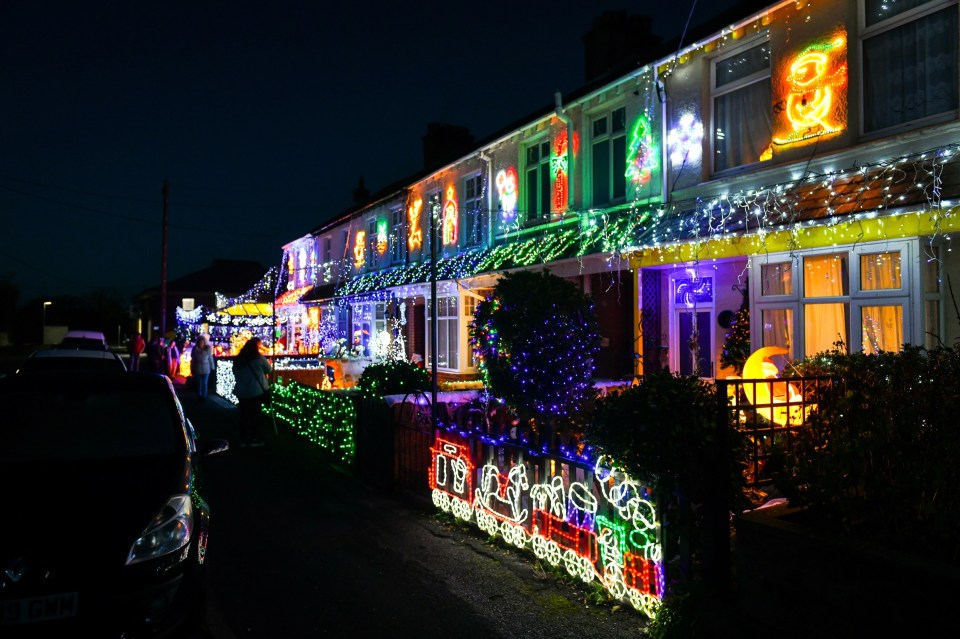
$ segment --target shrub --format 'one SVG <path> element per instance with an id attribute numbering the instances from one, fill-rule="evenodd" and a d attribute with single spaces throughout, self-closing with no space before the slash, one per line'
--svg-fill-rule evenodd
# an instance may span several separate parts
<path id="1" fill-rule="evenodd" d="M 828 374 L 842 379 L 844 389 L 823 400 L 790 447 L 778 450 L 783 470 L 774 477 L 777 485 L 793 504 L 807 509 L 820 523 L 861 539 L 900 546 L 905 542 L 918 552 L 955 564 L 959 562 L 955 531 L 960 530 L 960 430 L 956 426 L 956 415 L 960 413 L 960 393 L 956 381 L 960 375 L 960 354 L 949 348 L 927 351 L 921 347 L 906 346 L 901 353 L 848 354 L 835 350 L 796 363 L 799 375 Z"/>
<path id="2" fill-rule="evenodd" d="M 387 361 L 368 365 L 363 371 L 357 383 L 358 388 L 363 394 L 380 396 L 430 390 L 432 386 L 432 379 L 428 371 L 413 364 L 405 361 Z"/>

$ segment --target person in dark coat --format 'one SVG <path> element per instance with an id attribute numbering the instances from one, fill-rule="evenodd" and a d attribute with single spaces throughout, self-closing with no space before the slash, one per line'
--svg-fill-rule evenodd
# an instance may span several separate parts
<path id="1" fill-rule="evenodd" d="M 148 344 L 146 349 L 147 363 L 147 371 L 155 373 L 165 373 L 165 360 L 166 350 L 160 335 L 155 335 Z"/>

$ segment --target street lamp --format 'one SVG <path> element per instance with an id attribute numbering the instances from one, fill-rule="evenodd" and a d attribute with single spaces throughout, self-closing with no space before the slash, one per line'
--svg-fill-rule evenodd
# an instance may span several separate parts
<path id="1" fill-rule="evenodd" d="M 46 311 L 47 307 L 53 303 L 50 301 L 43 301 L 43 319 L 42 328 L 41 345 L 45 345 L 46 339 L 45 341 L 46 333 Z"/>

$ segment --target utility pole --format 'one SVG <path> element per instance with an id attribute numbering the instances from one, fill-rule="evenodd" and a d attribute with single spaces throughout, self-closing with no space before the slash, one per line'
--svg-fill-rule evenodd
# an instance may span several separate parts
<path id="1" fill-rule="evenodd" d="M 167 285 L 168 240 L 169 212 L 169 181 L 165 179 L 162 187 L 163 203 L 162 246 L 161 284 L 160 303 L 160 326 L 161 340 L 165 339 L 166 327 Z"/>

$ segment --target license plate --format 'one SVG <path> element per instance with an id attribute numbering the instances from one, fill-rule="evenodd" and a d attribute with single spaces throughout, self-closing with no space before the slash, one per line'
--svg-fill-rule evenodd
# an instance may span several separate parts
<path id="1" fill-rule="evenodd" d="M 63 593 L 47 596 L 0 601 L 0 625 L 14 625 L 70 618 L 77 615 L 77 593 Z"/>

